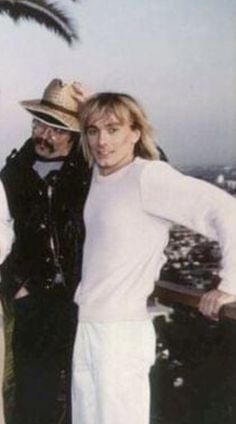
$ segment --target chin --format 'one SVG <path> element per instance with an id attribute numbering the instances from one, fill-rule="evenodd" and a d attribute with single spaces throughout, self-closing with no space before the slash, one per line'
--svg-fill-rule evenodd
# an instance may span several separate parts
<path id="1" fill-rule="evenodd" d="M 35 151 L 38 155 L 45 157 L 49 157 L 51 154 L 47 148 L 41 148 L 43 149 L 39 148 L 36 148 Z"/>
<path id="2" fill-rule="evenodd" d="M 97 161 L 98 165 L 102 167 L 108 167 L 112 166 L 111 162 L 110 164 L 108 160 L 101 160 L 101 159 Z"/>

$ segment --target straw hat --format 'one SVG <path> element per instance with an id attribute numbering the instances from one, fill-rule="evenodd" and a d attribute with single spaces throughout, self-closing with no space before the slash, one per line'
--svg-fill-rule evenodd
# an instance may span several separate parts
<path id="1" fill-rule="evenodd" d="M 74 95 L 74 89 L 72 85 L 63 83 L 60 79 L 53 79 L 44 91 L 42 99 L 37 99 L 21 101 L 20 104 L 35 117 L 40 120 L 51 126 L 78 132 L 80 131 L 79 114 L 79 104 Z"/>

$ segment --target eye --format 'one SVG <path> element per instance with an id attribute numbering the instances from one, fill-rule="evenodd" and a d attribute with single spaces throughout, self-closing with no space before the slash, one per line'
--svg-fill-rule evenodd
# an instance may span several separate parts
<path id="1" fill-rule="evenodd" d="M 109 127 L 108 129 L 108 133 L 111 134 L 113 134 L 117 132 L 118 130 L 119 132 L 119 128 L 117 127 Z"/>
<path id="2" fill-rule="evenodd" d="M 53 131 L 55 135 L 61 135 L 66 133 L 67 131 L 60 128 L 52 128 L 52 132 Z"/>
<path id="3" fill-rule="evenodd" d="M 95 127 L 88 127 L 86 130 L 86 135 L 91 136 L 93 136 L 97 134 L 98 132 L 97 128 Z"/>
<path id="4" fill-rule="evenodd" d="M 47 127 L 46 124 L 43 123 L 35 118 L 32 121 L 32 129 L 38 131 L 38 130 L 40 131 L 44 131 L 46 128 Z"/>

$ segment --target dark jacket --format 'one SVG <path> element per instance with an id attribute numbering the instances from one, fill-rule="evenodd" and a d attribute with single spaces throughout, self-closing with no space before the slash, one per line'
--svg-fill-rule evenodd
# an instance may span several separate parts
<path id="1" fill-rule="evenodd" d="M 6 165 L 1 172 L 1 176 L 7 195 L 10 211 L 14 220 L 15 240 L 11 253 L 1 268 L 2 282 L 2 290 L 6 297 L 12 298 L 22 284 L 26 287 L 32 295 L 40 295 L 58 290 L 62 286 L 66 296 L 72 297 L 81 276 L 82 249 L 85 232 L 82 214 L 90 183 L 91 173 L 88 169 L 78 145 L 74 144 L 60 171 L 49 181 L 41 179 L 32 167 L 35 157 L 33 142 L 30 138 L 19 152 L 13 152 L 7 161 Z"/>

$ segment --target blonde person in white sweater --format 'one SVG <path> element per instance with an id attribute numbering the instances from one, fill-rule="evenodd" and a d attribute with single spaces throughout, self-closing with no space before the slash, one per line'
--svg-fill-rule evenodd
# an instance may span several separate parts
<path id="1" fill-rule="evenodd" d="M 222 250 L 221 281 L 217 289 L 204 294 L 199 310 L 205 315 L 216 320 L 222 305 L 236 300 L 236 201 L 228 194 L 205 182 L 184 175 L 158 159 L 149 122 L 140 105 L 127 94 L 101 93 L 90 98 L 86 103 L 81 116 L 83 150 L 88 161 L 94 168 L 92 181 L 84 212 L 86 230 L 81 281 L 74 298 L 79 305 L 79 322 L 74 349 L 73 368 L 73 424 L 149 424 L 149 371 L 155 359 L 155 333 L 147 308 L 147 299 L 165 261 L 164 250 L 168 242 L 170 226 L 174 223 L 181 224 L 219 242 Z"/>
<path id="2" fill-rule="evenodd" d="M 4 189 L 1 180 L 0 183 L 0 264 L 3 262 L 10 250 L 12 244 L 13 238 L 13 223 L 9 211 L 6 197 Z M 5 424 L 4 416 L 3 407 L 2 386 L 3 384 L 4 364 L 5 344 L 4 337 L 3 316 L 3 312 L 1 302 L 0 303 L 0 424 Z"/>

